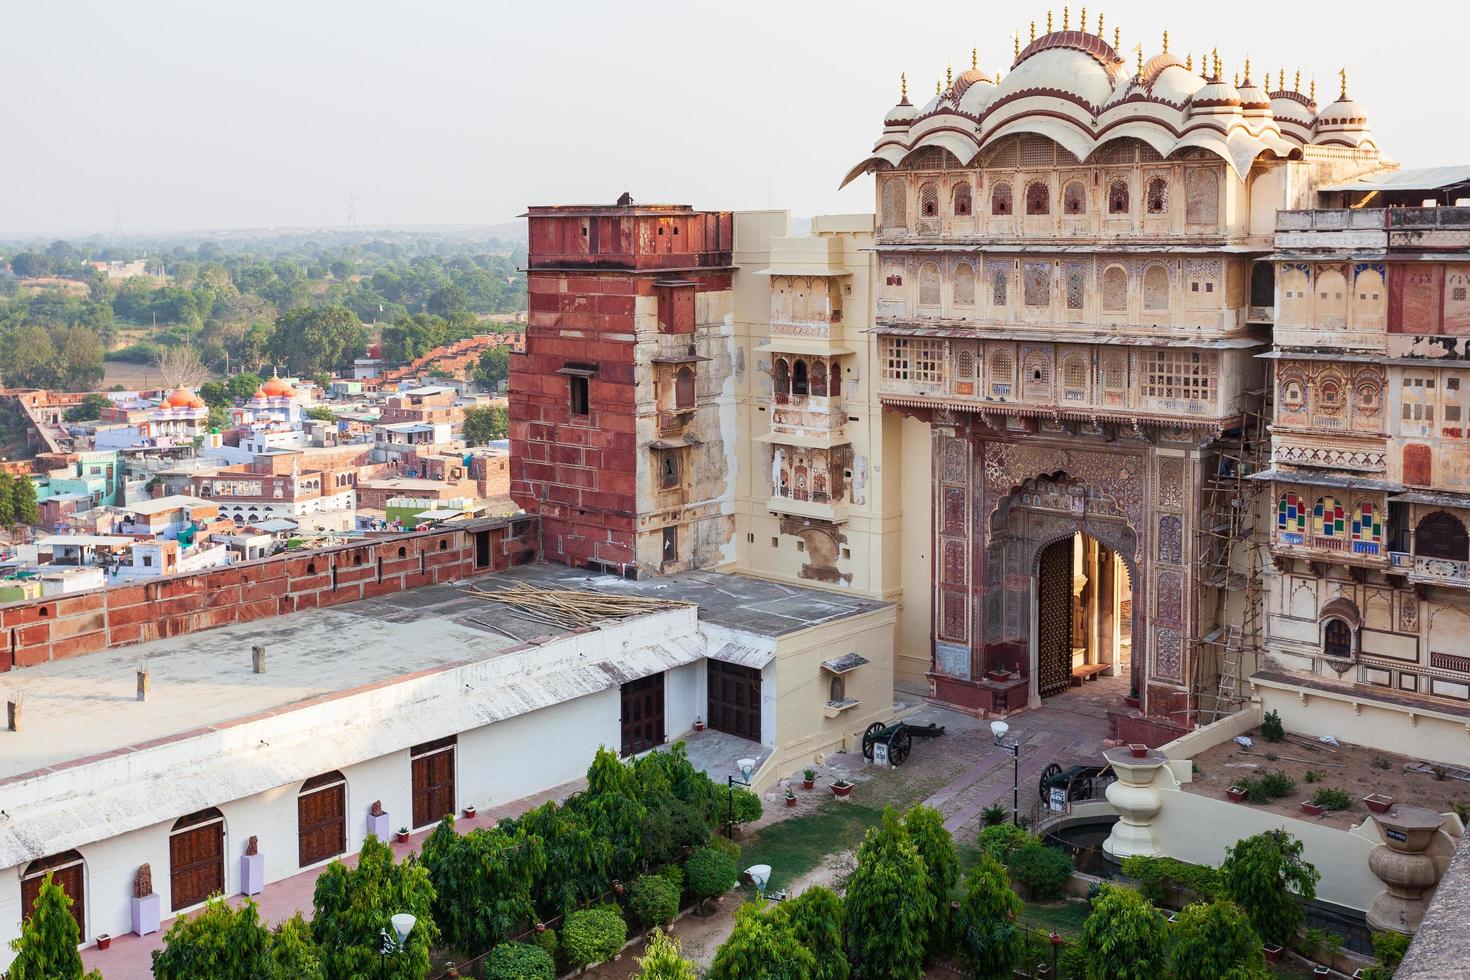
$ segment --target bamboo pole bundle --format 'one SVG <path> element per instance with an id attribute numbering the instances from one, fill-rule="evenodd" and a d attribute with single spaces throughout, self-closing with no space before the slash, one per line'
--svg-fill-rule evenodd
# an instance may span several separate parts
<path id="1" fill-rule="evenodd" d="M 683 601 L 634 595 L 620 595 L 582 590 L 545 587 L 523 582 L 494 588 L 475 587 L 460 589 L 462 593 L 484 600 L 502 603 L 513 607 L 530 618 L 562 626 L 590 626 L 600 621 L 623 618 L 691 604 Z"/>

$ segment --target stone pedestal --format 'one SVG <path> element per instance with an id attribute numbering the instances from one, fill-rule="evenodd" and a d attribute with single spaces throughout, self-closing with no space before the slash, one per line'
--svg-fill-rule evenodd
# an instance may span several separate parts
<path id="1" fill-rule="evenodd" d="M 1377 846 L 1369 853 L 1369 867 L 1387 888 L 1374 899 L 1366 914 L 1367 925 L 1374 930 L 1388 930 L 1411 935 L 1418 930 L 1433 891 L 1444 869 L 1428 852 L 1444 819 L 1440 814 L 1426 808 L 1398 803 L 1386 814 L 1372 814 L 1372 819 L 1386 842 Z"/>
<path id="2" fill-rule="evenodd" d="M 159 931 L 161 922 L 161 899 L 156 893 L 143 897 L 132 897 L 131 902 L 131 931 L 140 936 Z"/>
<path id="3" fill-rule="evenodd" d="M 367 817 L 367 833 L 375 836 L 380 842 L 388 842 L 392 840 L 393 836 L 391 828 L 389 815 L 385 812 L 377 815 L 369 813 Z"/>
<path id="4" fill-rule="evenodd" d="M 248 895 L 257 895 L 263 890 L 264 878 L 264 857 L 261 853 L 242 855 L 240 865 L 241 894 Z"/>
<path id="5" fill-rule="evenodd" d="M 1161 810 L 1162 802 L 1154 783 L 1159 772 L 1167 766 L 1167 757 L 1159 750 L 1150 750 L 1144 757 L 1134 757 L 1127 746 L 1105 749 L 1104 754 L 1118 778 L 1106 788 L 1106 799 L 1118 812 L 1120 817 L 1103 846 L 1105 853 L 1119 861 L 1132 856 L 1156 856 L 1160 853 L 1151 825 L 1152 818 Z"/>

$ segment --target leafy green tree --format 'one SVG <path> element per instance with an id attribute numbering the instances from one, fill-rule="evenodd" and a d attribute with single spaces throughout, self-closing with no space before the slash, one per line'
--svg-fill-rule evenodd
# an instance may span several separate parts
<path id="1" fill-rule="evenodd" d="M 50 275 L 54 272 L 56 262 L 48 256 L 41 253 L 25 252 L 11 256 L 10 263 L 12 272 L 19 278 L 38 278 Z"/>
<path id="2" fill-rule="evenodd" d="M 407 364 L 446 342 L 447 324 L 442 317 L 430 314 L 406 315 L 383 329 L 381 337 L 382 356 L 387 363 L 395 365 Z"/>
<path id="3" fill-rule="evenodd" d="M 1164 917 L 1140 894 L 1132 889 L 1104 884 L 1092 905 L 1092 910 L 1083 925 L 1080 944 L 1087 961 L 1087 980 L 1153 980 L 1163 975 L 1167 950 L 1167 935 Z"/>
<path id="4" fill-rule="evenodd" d="M 1373 932 L 1371 936 L 1375 962 L 1363 971 L 1363 980 L 1391 980 L 1408 950 L 1410 943 L 1410 937 L 1398 933 L 1388 932 Z"/>
<path id="5" fill-rule="evenodd" d="M 735 859 L 729 855 L 713 847 L 706 847 L 695 850 L 685 862 L 686 887 L 691 895 L 700 900 L 711 898 L 723 894 L 733 887 L 739 876 L 739 872 Z"/>
<path id="6" fill-rule="evenodd" d="M 540 841 L 519 828 L 500 826 L 476 829 L 463 836 L 454 831 L 454 818 L 447 815 L 425 841 L 421 857 L 434 888 L 433 917 L 447 943 L 469 956 L 477 955 L 517 934 L 534 919 L 535 911 L 530 892 L 530 883 L 546 869 Z"/>
<path id="7" fill-rule="evenodd" d="M 904 828 L 924 862 L 935 898 L 933 905 L 934 917 L 930 924 L 929 937 L 929 954 L 931 959 L 948 948 L 950 939 L 950 902 L 959 877 L 959 865 L 951 834 L 945 827 L 942 815 L 934 808 L 916 804 L 907 811 L 904 817 Z"/>
<path id="8" fill-rule="evenodd" d="M 600 747 L 587 774 L 588 786 L 586 791 L 575 796 L 568 804 L 573 813 L 594 835 L 603 839 L 610 845 L 608 869 L 611 878 L 625 879 L 630 877 L 641 857 L 641 828 L 647 816 L 647 806 L 639 797 L 631 768 L 623 763 L 613 751 Z"/>
<path id="9" fill-rule="evenodd" d="M 629 907 L 644 926 L 655 926 L 666 925 L 679 913 L 680 887 L 664 877 L 652 875 L 643 875 L 634 880 L 629 887 Z"/>
<path id="10" fill-rule="evenodd" d="M 329 407 L 320 405 L 307 408 L 305 412 L 306 417 L 315 420 L 330 422 L 335 422 L 337 418 L 336 414 Z"/>
<path id="11" fill-rule="evenodd" d="M 498 346 L 491 348 L 481 355 L 475 374 L 476 383 L 482 388 L 492 391 L 496 390 L 502 382 L 509 379 L 511 347 L 505 346 Z"/>
<path id="12" fill-rule="evenodd" d="M 517 942 L 507 942 L 496 946 L 486 959 L 484 975 L 487 980 L 555 980 L 556 973 L 555 964 L 551 955 L 541 948 Z"/>
<path id="13" fill-rule="evenodd" d="M 77 326 L 62 329 L 53 340 L 58 360 L 55 371 L 59 384 L 70 390 L 84 390 L 96 387 L 104 375 L 103 348 L 97 334 L 86 328 Z"/>
<path id="14" fill-rule="evenodd" d="M 299 912 L 280 923 L 273 932 L 271 946 L 271 960 L 278 980 L 325 980 L 325 974 L 309 924 Z"/>
<path id="15" fill-rule="evenodd" d="M 35 484 L 29 478 L 22 476 L 13 480 L 11 489 L 12 519 L 14 523 L 34 526 L 39 523 L 40 518 Z"/>
<path id="16" fill-rule="evenodd" d="M 28 918 L 22 923 L 20 936 L 9 944 L 16 955 L 6 975 L 10 980 L 101 980 L 100 973 L 93 971 L 84 975 L 82 961 L 77 947 L 80 941 L 78 926 L 70 911 L 73 901 L 48 873 L 44 879 Z"/>
<path id="17" fill-rule="evenodd" d="M 1063 851 L 1035 840 L 1031 840 L 1012 851 L 1006 862 L 1009 875 L 1013 881 L 1022 886 L 1026 895 L 1033 900 L 1047 900 L 1061 897 L 1073 870 L 1072 859 Z"/>
<path id="18" fill-rule="evenodd" d="M 20 388 L 47 388 L 57 383 L 57 354 L 50 332 L 40 325 L 26 325 L 12 328 L 0 338 L 0 369 L 6 386 Z"/>
<path id="19" fill-rule="evenodd" d="M 849 980 L 850 970 L 843 948 L 843 928 L 845 920 L 845 910 L 840 897 L 830 889 L 818 885 L 808 888 L 795 898 L 778 904 L 771 913 L 790 933 L 795 941 L 813 953 L 816 965 L 812 973 L 812 980 Z"/>
<path id="20" fill-rule="evenodd" d="M 1172 928 L 1168 975 L 1179 980 L 1260 980 L 1268 976 L 1260 940 L 1245 913 L 1230 900 L 1217 899 L 1210 902 L 1197 902 L 1187 905 L 1178 915 Z"/>
<path id="21" fill-rule="evenodd" d="M 0 526 L 12 528 L 16 523 L 14 499 L 15 495 L 15 480 L 7 473 L 0 470 Z"/>
<path id="22" fill-rule="evenodd" d="M 736 913 L 734 931 L 716 953 L 705 980 L 813 980 L 817 967 L 817 957 L 773 916 L 765 913 L 757 903 L 746 903 Z"/>
<path id="23" fill-rule="evenodd" d="M 635 980 L 699 980 L 697 969 L 691 961 L 683 957 L 678 940 L 656 929 L 652 934 L 644 956 L 635 959 L 640 969 Z"/>
<path id="24" fill-rule="evenodd" d="M 265 379 L 253 372 L 244 372 L 232 376 L 226 381 L 231 401 L 242 401 L 250 399 L 263 384 Z"/>
<path id="25" fill-rule="evenodd" d="M 468 292 L 456 285 L 448 284 L 435 290 L 429 297 L 426 303 L 429 312 L 441 316 L 445 316 L 466 310 L 469 302 Z"/>
<path id="26" fill-rule="evenodd" d="M 566 918 L 561 937 L 562 950 L 569 966 L 581 967 L 609 959 L 620 950 L 626 939 L 626 924 L 617 905 L 601 905 L 572 912 Z"/>
<path id="27" fill-rule="evenodd" d="M 333 861 L 317 879 L 314 896 L 314 916 L 310 925 L 325 972 L 330 978 L 371 978 L 375 980 L 423 980 L 429 969 L 429 949 L 439 941 L 439 931 L 431 915 L 435 892 L 427 870 L 411 856 L 401 864 L 395 864 L 391 848 L 370 834 L 363 843 L 357 866 L 350 869 L 340 861 Z M 390 919 L 399 912 L 413 915 L 417 920 L 401 951 L 385 958 L 380 952 L 383 933 L 393 936 Z"/>
<path id="28" fill-rule="evenodd" d="M 99 419 L 103 411 L 111 407 L 112 401 L 104 394 L 94 392 L 86 395 L 81 402 L 67 409 L 64 415 L 64 419 L 69 422 L 79 422 Z"/>
<path id="29" fill-rule="evenodd" d="M 502 826 L 512 825 L 525 834 L 540 839 L 545 860 L 544 870 L 530 882 L 530 891 L 542 920 L 560 916 L 600 895 L 610 879 L 613 850 L 611 842 L 599 836 L 572 810 L 550 801 L 526 813 L 518 820 L 502 822 Z"/>
<path id="30" fill-rule="evenodd" d="M 879 826 L 869 829 L 857 853 L 857 865 L 849 882 L 845 900 L 849 957 L 853 977 L 859 980 L 921 980 L 936 898 L 922 857 L 909 838 L 896 812 L 886 806 Z"/>
<path id="31" fill-rule="evenodd" d="M 1241 840 L 1227 850 L 1226 860 L 1221 865 L 1219 878 L 1223 893 L 1246 911 L 1253 927 L 1265 943 L 1285 945 L 1294 938 L 1304 918 L 1302 904 L 1315 900 L 1315 887 L 1321 875 L 1313 866 L 1302 858 L 1303 845 L 1300 840 L 1280 829 L 1273 829 Z"/>
<path id="32" fill-rule="evenodd" d="M 990 855 L 983 853 L 966 878 L 964 899 L 956 916 L 955 929 L 957 955 L 979 980 L 1008 980 L 1011 974 L 1011 965 L 1016 956 L 1019 936 L 1016 923 L 1024 905 L 1010 886 L 1003 866 Z"/>
<path id="33" fill-rule="evenodd" d="M 153 952 L 153 975 L 156 980 L 189 980 L 205 976 L 219 980 L 256 980 L 276 977 L 275 966 L 271 956 L 271 932 L 261 921 L 255 903 L 248 899 L 239 909 L 231 908 L 221 896 L 209 898 L 200 912 L 177 919 L 164 936 L 164 948 Z"/>
<path id="34" fill-rule="evenodd" d="M 198 392 L 200 397 L 211 408 L 228 408 L 234 401 L 227 383 L 218 381 L 206 381 L 200 385 Z"/>
<path id="35" fill-rule="evenodd" d="M 340 305 L 296 308 L 278 318 L 270 350 L 298 374 L 308 375 L 337 368 L 347 368 L 364 344 L 364 332 L 360 321 L 354 312 Z"/>

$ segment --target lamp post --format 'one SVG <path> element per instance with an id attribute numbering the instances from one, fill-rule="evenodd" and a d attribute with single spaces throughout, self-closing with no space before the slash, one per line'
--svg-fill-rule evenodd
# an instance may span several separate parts
<path id="1" fill-rule="evenodd" d="M 1058 960 L 1059 950 L 1064 939 L 1054 929 L 1050 934 L 1049 938 L 1052 949 L 1052 977 L 1057 977 Z"/>
<path id="2" fill-rule="evenodd" d="M 397 913 L 390 918 L 392 933 L 385 929 L 380 929 L 380 961 L 386 973 L 386 960 L 389 955 L 395 955 L 403 951 L 408 937 L 416 924 L 416 917 L 407 913 Z"/>
<path id="3" fill-rule="evenodd" d="M 1010 727 L 1005 722 L 997 720 L 991 722 L 990 726 L 995 744 L 1010 751 L 1013 756 L 1013 824 L 1019 827 L 1019 744 L 1013 740 L 1008 744 L 1005 739 Z"/>

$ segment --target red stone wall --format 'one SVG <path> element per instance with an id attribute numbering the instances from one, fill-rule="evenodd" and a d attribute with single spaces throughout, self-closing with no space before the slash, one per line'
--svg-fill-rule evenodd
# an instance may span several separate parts
<path id="1" fill-rule="evenodd" d="M 495 571 L 536 560 L 536 521 L 524 518 L 469 523 L 461 527 L 380 537 L 364 542 L 310 552 L 295 552 L 193 574 L 170 576 L 143 583 L 0 605 L 0 671 L 302 610 L 354 601 Z M 482 569 L 475 566 L 476 534 L 490 534 L 490 564 Z"/>

